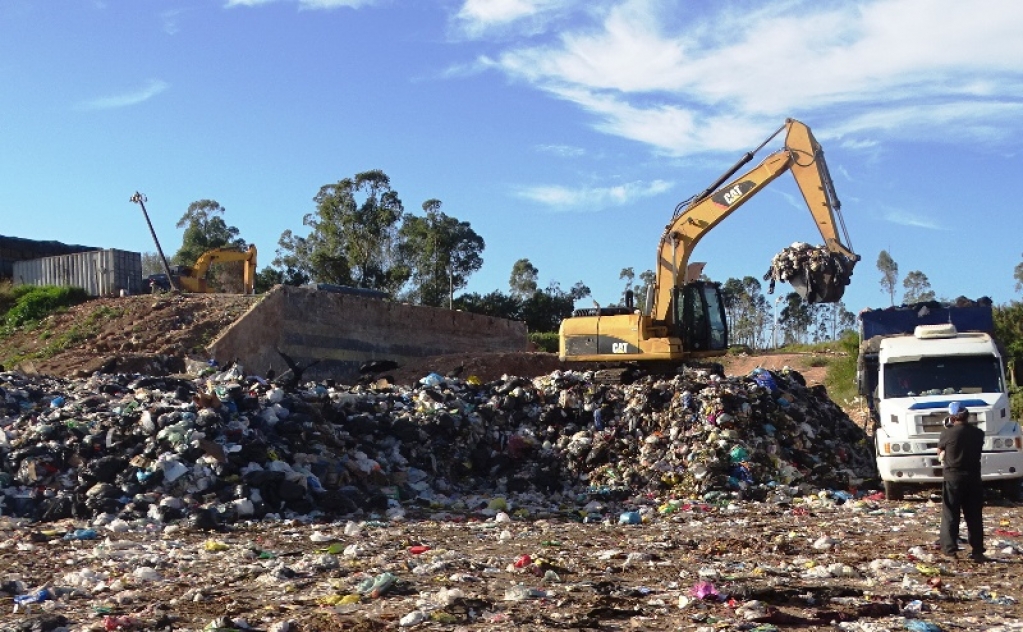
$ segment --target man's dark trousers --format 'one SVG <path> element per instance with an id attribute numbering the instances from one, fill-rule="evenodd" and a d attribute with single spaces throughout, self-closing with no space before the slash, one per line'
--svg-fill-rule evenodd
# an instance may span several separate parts
<path id="1" fill-rule="evenodd" d="M 979 475 L 971 476 L 967 475 L 951 478 L 946 478 L 943 483 L 943 504 L 940 539 L 941 549 L 946 553 L 954 553 L 958 548 L 958 538 L 961 513 L 966 523 L 971 554 L 982 555 L 984 551 L 982 510 L 983 504 L 983 485 Z"/>

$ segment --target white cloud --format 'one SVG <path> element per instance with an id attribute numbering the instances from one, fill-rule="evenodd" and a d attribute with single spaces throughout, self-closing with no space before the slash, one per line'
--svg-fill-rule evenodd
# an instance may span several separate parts
<path id="1" fill-rule="evenodd" d="M 164 11 L 160 14 L 160 18 L 163 25 L 163 31 L 169 35 L 174 35 L 178 33 L 180 29 L 179 23 L 179 19 L 183 12 L 183 10 L 177 9 Z"/>
<path id="2" fill-rule="evenodd" d="M 631 203 L 638 199 L 654 196 L 669 190 L 673 187 L 672 183 L 661 180 L 655 180 L 648 183 L 634 182 L 608 187 L 571 188 L 559 186 L 539 186 L 522 188 L 517 193 L 520 197 L 561 210 L 597 210 L 611 206 L 617 206 Z"/>
<path id="3" fill-rule="evenodd" d="M 291 0 L 299 5 L 299 9 L 327 10 L 346 7 L 351 8 L 357 8 L 374 4 L 378 0 Z M 229 8 L 239 6 L 254 7 L 268 4 L 282 0 L 227 0 L 226 7 Z"/>
<path id="4" fill-rule="evenodd" d="M 480 37 L 493 30 L 514 27 L 530 33 L 542 32 L 548 25 L 544 23 L 553 15 L 567 11 L 575 4 L 577 0 L 466 0 L 455 16 L 456 21 L 465 34 L 471 37 Z"/>
<path id="5" fill-rule="evenodd" d="M 549 145 L 541 145 L 537 146 L 537 150 L 542 153 L 547 153 L 562 157 L 579 157 L 585 155 L 585 149 L 575 146 L 547 144 Z"/>
<path id="6" fill-rule="evenodd" d="M 299 0 L 300 8 L 307 9 L 324 9 L 326 10 L 340 8 L 359 8 L 363 6 L 368 6 L 374 4 L 377 0 Z"/>
<path id="7" fill-rule="evenodd" d="M 887 212 L 884 216 L 885 220 L 895 224 L 912 227 L 921 228 L 932 230 L 948 230 L 930 219 L 904 210 L 893 210 Z"/>
<path id="8" fill-rule="evenodd" d="M 576 104 L 593 115 L 596 129 L 653 146 L 670 155 L 744 148 L 786 117 L 826 111 L 844 135 L 871 130 L 898 118 L 905 138 L 932 138 L 938 125 L 956 128 L 960 137 L 985 141 L 1000 140 L 1002 117 L 1018 117 L 1023 89 L 1023 37 L 1023 4 L 1012 0 L 978 0 L 977 4 L 951 0 L 873 0 L 839 3 L 787 0 L 752 9 L 744 4 L 707 4 L 712 12 L 690 17 L 682 0 L 627 0 L 606 11 L 577 12 L 573 25 L 560 29 L 558 38 L 506 48 L 486 61 L 506 75 Z M 543 10 L 539 0 L 524 0 L 487 3 L 469 1 L 462 7 L 462 16 L 478 5 L 490 8 L 472 13 L 479 24 L 493 24 Z M 849 146 L 874 141 L 842 137 Z M 843 114 L 852 111 L 862 113 L 846 121 Z"/>
<path id="9" fill-rule="evenodd" d="M 230 8 L 231 7 L 239 6 L 254 7 L 278 1 L 276 0 L 227 0 L 226 7 Z"/>
<path id="10" fill-rule="evenodd" d="M 79 105 L 79 109 L 90 110 L 101 110 L 121 108 L 136 105 L 151 99 L 169 88 L 169 84 L 160 80 L 149 80 L 145 86 L 129 92 L 90 100 Z"/>

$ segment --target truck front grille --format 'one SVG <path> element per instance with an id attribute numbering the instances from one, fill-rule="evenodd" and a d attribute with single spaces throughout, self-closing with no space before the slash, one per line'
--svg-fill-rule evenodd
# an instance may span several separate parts
<path id="1" fill-rule="evenodd" d="M 919 418 L 919 429 L 920 433 L 940 433 L 944 428 L 944 421 L 947 415 L 943 412 L 935 412 Z"/>

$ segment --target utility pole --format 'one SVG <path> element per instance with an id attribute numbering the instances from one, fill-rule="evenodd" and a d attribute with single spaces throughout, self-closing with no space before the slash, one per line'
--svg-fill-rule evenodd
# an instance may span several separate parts
<path id="1" fill-rule="evenodd" d="M 149 217 L 144 204 L 146 200 L 145 196 L 136 191 L 131 197 L 129 201 L 140 205 L 155 244 L 156 248 L 161 260 L 170 286 L 173 291 L 179 289 L 174 282 L 169 265 L 165 257 L 152 224 Z"/>

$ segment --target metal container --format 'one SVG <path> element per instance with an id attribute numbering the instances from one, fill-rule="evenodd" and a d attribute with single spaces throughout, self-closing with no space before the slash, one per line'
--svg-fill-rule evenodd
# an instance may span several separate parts
<path id="1" fill-rule="evenodd" d="M 141 253 L 112 249 L 107 249 L 14 262 L 12 280 L 15 285 L 24 285 L 82 287 L 90 296 L 115 296 L 122 293 L 139 294 L 148 291 L 143 287 Z"/>

